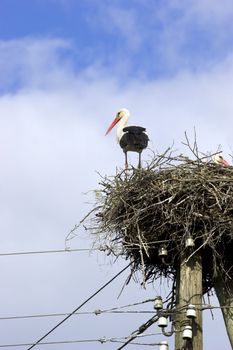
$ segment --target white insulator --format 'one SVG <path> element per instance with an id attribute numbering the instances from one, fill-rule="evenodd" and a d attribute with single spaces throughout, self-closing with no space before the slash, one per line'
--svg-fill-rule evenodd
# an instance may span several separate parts
<path id="1" fill-rule="evenodd" d="M 154 301 L 154 309 L 159 310 L 163 308 L 163 302 L 161 297 L 157 297 Z"/>
<path id="2" fill-rule="evenodd" d="M 163 257 L 168 255 L 167 249 L 163 246 L 159 248 L 159 250 L 158 255 Z"/>
<path id="3" fill-rule="evenodd" d="M 168 342 L 167 341 L 163 341 L 159 343 L 161 344 L 160 345 L 159 350 L 169 350 Z"/>
<path id="4" fill-rule="evenodd" d="M 189 318 L 195 318 L 196 316 L 196 309 L 195 305 L 190 304 L 190 306 L 189 304 L 186 312 L 186 316 Z"/>
<path id="5" fill-rule="evenodd" d="M 194 240 L 193 240 L 192 236 L 188 236 L 186 239 L 185 244 L 186 249 L 187 247 L 191 247 L 195 246 Z"/>
<path id="6" fill-rule="evenodd" d="M 185 326 L 182 337 L 184 338 L 182 339 L 192 339 L 192 327 L 190 326 Z"/>
<path id="7" fill-rule="evenodd" d="M 159 316 L 158 322 L 158 326 L 161 327 L 166 327 L 168 323 L 167 318 L 165 316 L 161 316 L 160 318 Z"/>

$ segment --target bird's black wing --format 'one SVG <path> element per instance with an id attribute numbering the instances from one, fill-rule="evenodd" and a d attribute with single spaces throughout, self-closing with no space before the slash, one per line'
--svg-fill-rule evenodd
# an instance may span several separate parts
<path id="1" fill-rule="evenodd" d="M 147 147 L 149 139 L 147 134 L 145 133 L 146 129 L 144 127 L 136 126 L 128 126 L 123 129 L 124 134 L 123 135 L 120 140 L 120 145 L 123 149 L 125 151 L 133 151 L 140 152 L 145 148 Z"/>
<path id="2" fill-rule="evenodd" d="M 128 132 L 134 134 L 139 134 L 146 131 L 146 128 L 138 126 L 128 126 L 124 128 L 123 127 L 123 132 Z"/>

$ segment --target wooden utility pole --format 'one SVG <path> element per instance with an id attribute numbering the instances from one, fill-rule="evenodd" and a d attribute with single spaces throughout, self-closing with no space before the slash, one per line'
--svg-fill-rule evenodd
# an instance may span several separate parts
<path id="1" fill-rule="evenodd" d="M 214 279 L 214 288 L 218 299 L 220 304 L 228 335 L 232 348 L 233 348 L 233 283 L 232 279 L 228 279 L 228 282 L 224 281 L 224 279 L 222 275 L 222 271 L 218 270 L 217 275 Z"/>
<path id="2" fill-rule="evenodd" d="M 191 255 L 187 248 L 180 258 L 180 266 L 178 270 L 176 284 L 176 309 L 181 311 L 176 314 L 175 321 L 175 350 L 203 350 L 202 329 L 202 314 L 200 310 L 202 302 L 202 261 L 200 252 L 197 252 L 193 255 Z M 192 304 L 196 306 L 196 318 L 187 318 L 186 313 L 187 305 Z M 183 331 L 186 325 L 192 326 L 192 340 L 183 340 Z"/>

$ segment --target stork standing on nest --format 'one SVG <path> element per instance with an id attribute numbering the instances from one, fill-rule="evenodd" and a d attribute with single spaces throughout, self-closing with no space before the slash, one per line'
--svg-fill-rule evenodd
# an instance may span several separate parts
<path id="1" fill-rule="evenodd" d="M 116 117 L 110 125 L 105 135 L 107 135 L 118 122 L 117 133 L 117 141 L 120 145 L 125 155 L 125 169 L 128 170 L 128 162 L 127 153 L 128 151 L 133 152 L 137 152 L 139 155 L 139 159 L 138 168 L 141 168 L 141 154 L 143 150 L 147 147 L 149 139 L 147 134 L 145 133 L 146 129 L 144 127 L 136 126 L 126 126 L 130 115 L 129 111 L 125 107 L 117 112 Z"/>

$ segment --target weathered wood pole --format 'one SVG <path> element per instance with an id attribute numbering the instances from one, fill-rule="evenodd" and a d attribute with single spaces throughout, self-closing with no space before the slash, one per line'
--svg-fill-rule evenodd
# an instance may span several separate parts
<path id="1" fill-rule="evenodd" d="M 232 348 L 233 348 L 233 281 L 229 279 L 226 283 L 222 277 L 222 271 L 218 271 L 217 274 L 216 278 L 214 280 L 214 287 L 219 303 L 220 304 L 228 335 Z"/>
<path id="2" fill-rule="evenodd" d="M 202 302 L 202 261 L 200 252 L 197 252 L 192 256 L 187 248 L 181 256 L 179 266 L 177 273 L 176 288 L 176 309 L 181 311 L 175 315 L 175 327 L 176 331 L 175 336 L 175 350 L 203 350 L 202 327 L 202 314 L 200 310 Z M 187 305 L 192 304 L 196 306 L 196 318 L 192 319 L 187 318 L 186 313 Z M 182 336 L 184 328 L 187 325 L 192 326 L 192 340 L 184 340 Z"/>

